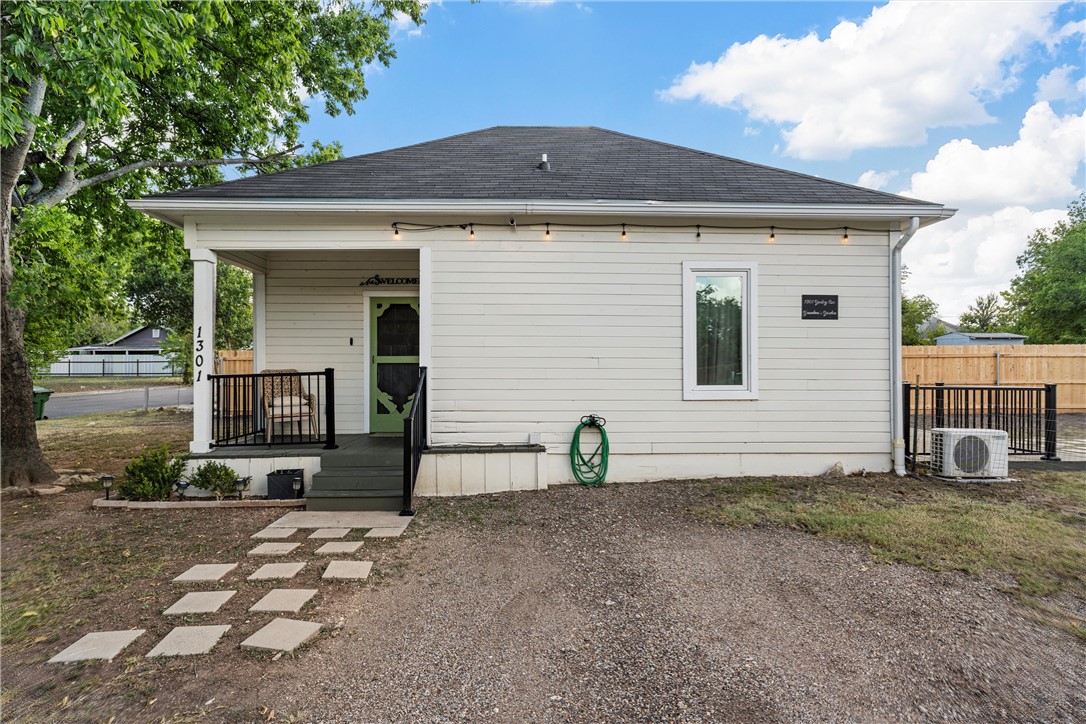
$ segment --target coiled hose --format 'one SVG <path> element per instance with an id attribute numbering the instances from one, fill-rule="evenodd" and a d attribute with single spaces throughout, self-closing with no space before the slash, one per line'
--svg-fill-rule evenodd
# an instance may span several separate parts
<path id="1" fill-rule="evenodd" d="M 570 445 L 570 461 L 575 479 L 582 485 L 589 486 L 598 486 L 604 484 L 607 472 L 609 452 L 609 444 L 607 434 L 604 428 L 607 420 L 594 414 L 583 416 L 575 431 Z M 597 428 L 600 435 L 600 442 L 592 453 L 586 457 L 581 450 L 580 438 L 583 428 Z"/>

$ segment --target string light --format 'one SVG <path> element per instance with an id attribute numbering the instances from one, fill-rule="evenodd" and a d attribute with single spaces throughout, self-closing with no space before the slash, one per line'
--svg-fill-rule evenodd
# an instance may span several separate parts
<path id="1" fill-rule="evenodd" d="M 751 234 L 764 227 L 752 226 L 701 224 L 680 224 L 670 225 L 654 223 L 609 222 L 611 223 L 569 223 L 564 225 L 570 228 L 597 228 L 602 229 L 620 226 L 620 238 L 625 242 L 629 237 L 629 227 L 649 229 L 694 229 L 697 239 L 701 240 L 703 229 L 708 229 L 739 233 Z M 468 231 L 469 238 L 474 240 L 474 221 L 454 224 L 430 224 L 406 221 L 398 221 L 391 224 L 394 238 L 398 240 L 402 238 L 400 233 L 419 232 L 429 232 L 455 228 Z M 890 233 L 891 229 L 881 228 L 806 226 L 784 226 L 783 230 L 798 232 L 834 232 L 841 229 L 840 243 L 849 244 L 850 231 L 854 230 L 876 234 Z M 551 226 L 563 227 L 563 223 L 541 222 L 527 226 L 545 226 L 544 239 L 552 239 Z M 767 239 L 771 243 L 776 241 L 776 226 L 772 225 Z M 507 224 L 479 222 L 481 226 L 508 228 Z"/>

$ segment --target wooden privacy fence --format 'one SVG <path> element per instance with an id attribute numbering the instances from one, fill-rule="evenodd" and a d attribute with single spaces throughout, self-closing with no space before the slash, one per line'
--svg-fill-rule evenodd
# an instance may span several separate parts
<path id="1" fill-rule="evenodd" d="M 909 346 L 903 347 L 903 380 L 914 385 L 933 385 L 940 382 L 950 386 L 998 385 L 1012 387 L 1035 387 L 1051 384 L 1058 385 L 1057 406 L 1058 412 L 1086 412 L 1086 344 L 1072 345 L 1041 345 Z"/>
<path id="2" fill-rule="evenodd" d="M 253 374 L 253 350 L 220 350 L 216 359 L 215 371 L 218 375 Z M 248 416 L 252 408 L 252 389 L 246 386 L 233 390 L 234 394 L 225 394 L 221 397 L 220 404 L 224 406 L 220 413 L 239 416 Z"/>
<path id="3" fill-rule="evenodd" d="M 253 374 L 253 350 L 219 350 L 216 362 L 216 374 Z"/>

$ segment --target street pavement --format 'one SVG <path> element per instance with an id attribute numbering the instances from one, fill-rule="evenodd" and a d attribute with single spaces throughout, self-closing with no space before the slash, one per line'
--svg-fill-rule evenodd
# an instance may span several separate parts
<path id="1" fill-rule="evenodd" d="M 85 414 L 143 409 L 145 400 L 145 391 L 141 388 L 128 390 L 80 394 L 54 394 L 45 404 L 45 415 L 49 420 L 76 416 Z M 169 386 L 167 387 L 151 387 L 149 395 L 149 408 L 179 405 L 191 405 L 193 401 L 192 386 Z"/>

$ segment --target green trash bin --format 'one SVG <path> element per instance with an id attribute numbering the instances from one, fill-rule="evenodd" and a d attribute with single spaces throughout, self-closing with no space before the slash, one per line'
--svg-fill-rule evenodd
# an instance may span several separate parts
<path id="1" fill-rule="evenodd" d="M 35 385 L 33 388 L 34 396 L 33 400 L 35 417 L 36 421 L 44 419 L 44 412 L 45 404 L 48 400 L 53 392 L 51 389 L 46 388 Z"/>

